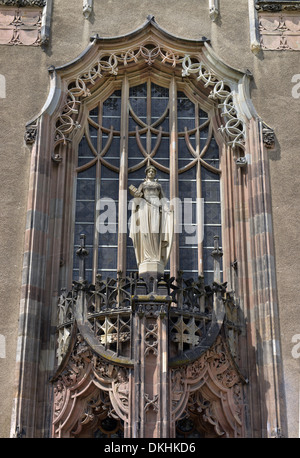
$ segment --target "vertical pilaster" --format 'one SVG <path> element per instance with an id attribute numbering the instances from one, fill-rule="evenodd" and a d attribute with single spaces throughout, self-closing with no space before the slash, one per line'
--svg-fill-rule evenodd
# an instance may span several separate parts
<path id="1" fill-rule="evenodd" d="M 177 87 L 175 78 L 173 75 L 169 89 L 169 98 L 170 108 L 169 112 L 170 134 L 170 200 L 177 203 L 178 193 L 178 182 L 177 178 L 178 174 L 178 135 L 177 128 Z M 171 275 L 176 277 L 179 269 L 179 250 L 174 248 L 178 246 L 179 235 L 176 230 L 173 235 L 173 248 L 170 255 L 170 265 Z M 178 227 L 179 210 L 175 204 L 174 213 L 174 228 Z"/>
<path id="2" fill-rule="evenodd" d="M 254 54 L 258 54 L 260 52 L 261 48 L 259 35 L 258 22 L 258 18 L 257 11 L 255 7 L 255 0 L 249 0 L 248 6 L 249 8 L 249 19 L 250 41 L 250 46 L 251 50 Z"/>
<path id="3" fill-rule="evenodd" d="M 170 296 L 148 295 L 150 296 L 136 296 L 134 300 L 134 321 L 133 352 L 135 364 L 134 371 L 134 381 L 132 385 L 134 389 L 131 404 L 131 414 L 132 424 L 131 437 L 140 438 L 165 438 L 170 437 L 169 398 L 168 375 L 168 313 L 170 301 Z"/>

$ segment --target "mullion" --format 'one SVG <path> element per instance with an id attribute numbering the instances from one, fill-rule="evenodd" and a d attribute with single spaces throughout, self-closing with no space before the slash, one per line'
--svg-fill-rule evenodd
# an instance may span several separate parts
<path id="1" fill-rule="evenodd" d="M 127 202 L 123 201 L 125 192 L 127 192 L 128 184 L 128 140 L 129 118 L 129 95 L 130 91 L 129 86 L 129 82 L 126 74 L 122 82 L 121 99 L 121 105 L 120 136 L 121 134 L 120 143 L 120 161 L 119 184 L 119 193 L 118 216 L 118 238 L 117 261 L 117 269 L 124 277 L 126 273 L 126 262 L 127 246 L 126 242 L 127 234 L 124 227 L 121 226 L 125 222 L 127 229 Z"/>
<path id="2" fill-rule="evenodd" d="M 95 284 L 98 264 L 98 250 L 99 236 L 96 223 L 99 215 L 99 210 L 97 210 L 97 202 L 100 197 L 101 175 L 101 164 L 99 160 L 97 160 L 96 167 L 96 171 L 95 194 L 95 208 L 94 215 L 95 213 L 94 229 L 94 233 L 93 256 L 93 281 Z M 98 118 L 97 123 L 98 121 L 97 142 L 97 153 L 99 156 L 102 146 L 102 132 L 100 128 L 102 124 L 102 113 L 103 105 L 100 101 L 98 104 Z"/>
<path id="3" fill-rule="evenodd" d="M 197 102 L 195 105 L 195 127 L 197 128 L 196 133 L 196 151 L 198 158 L 197 165 L 196 178 L 197 182 L 196 186 L 197 190 L 197 199 L 202 199 L 202 192 L 201 169 L 201 164 L 199 159 L 201 150 L 200 146 L 199 117 L 199 106 Z M 196 212 L 198 232 L 198 275 L 203 275 L 203 235 L 199 229 L 203 227 L 202 214 L 196 206 Z M 200 202 L 202 200 L 197 200 Z"/>
<path id="4" fill-rule="evenodd" d="M 177 106 L 177 85 L 174 75 L 171 79 L 169 87 L 169 125 L 170 139 L 169 143 L 170 159 L 170 182 L 169 187 L 170 191 L 170 200 L 179 198 L 178 177 L 178 129 Z M 176 279 L 179 269 L 179 238 L 177 233 L 174 233 L 173 238 L 173 245 L 170 256 L 170 268 L 171 276 L 175 276 Z"/>

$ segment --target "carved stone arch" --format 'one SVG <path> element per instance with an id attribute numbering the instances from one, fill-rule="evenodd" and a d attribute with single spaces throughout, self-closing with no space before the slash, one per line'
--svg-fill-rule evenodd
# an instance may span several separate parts
<path id="1" fill-rule="evenodd" d="M 173 381 L 172 390 L 173 395 L 172 400 L 172 414 L 174 417 L 173 424 L 184 418 L 191 418 L 198 427 L 198 431 L 204 434 L 209 433 L 209 438 L 213 433 L 217 437 L 221 436 L 228 437 L 244 437 L 245 434 L 243 389 L 244 381 L 237 370 L 227 349 L 223 337 L 219 335 L 212 347 L 208 350 L 197 360 L 193 363 L 179 369 L 174 369 L 171 377 Z M 206 423 L 213 425 L 214 433 L 205 427 Z"/>
<path id="2" fill-rule="evenodd" d="M 271 216 L 270 187 L 267 165 L 267 148 L 274 147 L 274 132 L 259 117 L 252 104 L 250 94 L 251 73 L 234 69 L 223 62 L 214 52 L 207 39 L 190 40 L 172 36 L 160 28 L 151 15 L 142 27 L 123 37 L 102 38 L 95 35 L 87 48 L 77 59 L 61 67 L 50 67 L 50 89 L 48 98 L 40 113 L 26 125 L 25 141 L 32 146 L 32 156 L 28 210 L 28 225 L 25 239 L 23 280 L 20 313 L 19 345 L 17 359 L 16 394 L 12 428 L 13 432 L 25 428 L 28 437 L 41 435 L 50 426 L 45 424 L 44 416 L 39 414 L 40 404 L 36 402 L 35 393 L 29 401 L 25 392 L 38 393 L 44 402 L 40 409 L 47 409 L 48 381 L 54 370 L 55 339 L 50 328 L 61 287 L 71 288 L 70 266 L 72 255 L 68 249 L 72 232 L 72 210 L 74 163 L 74 143 L 78 142 L 82 132 L 87 107 L 91 105 L 100 88 L 108 91 L 127 74 L 164 69 L 168 74 L 177 76 L 188 91 L 198 90 L 216 115 L 214 126 L 221 150 L 221 154 L 228 180 L 223 179 L 224 279 L 235 293 L 247 322 L 247 331 L 242 337 L 242 368 L 252 382 L 249 389 L 251 393 L 249 411 L 262 410 L 256 417 L 257 424 L 253 426 L 250 435 L 258 431 L 276 431 L 281 427 L 280 388 L 280 365 L 277 356 L 273 354 L 273 348 L 278 348 L 278 318 Z M 41 347 L 46 369 L 40 371 L 39 358 Z M 266 384 L 270 387 L 259 405 L 255 405 L 260 393 L 265 393 Z M 28 337 L 32 328 L 38 330 L 33 339 Z"/>
<path id="3" fill-rule="evenodd" d="M 81 334 L 77 333 L 76 341 L 71 341 L 66 363 L 62 362 L 52 380 L 54 396 L 53 407 L 52 437 L 93 437 L 93 433 L 100 427 L 102 434 L 105 434 L 104 427 L 101 428 L 101 422 L 108 419 L 115 420 L 116 426 L 116 432 L 128 429 L 129 393 L 129 372 L 127 368 L 111 364 L 96 355 L 85 341 Z M 112 432 L 107 430 L 108 435 Z"/>

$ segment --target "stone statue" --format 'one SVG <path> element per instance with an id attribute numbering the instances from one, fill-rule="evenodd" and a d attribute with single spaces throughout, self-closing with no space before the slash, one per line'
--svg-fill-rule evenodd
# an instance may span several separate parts
<path id="1" fill-rule="evenodd" d="M 165 265 L 167 264 L 172 245 L 174 220 L 173 212 L 169 208 L 161 185 L 156 178 L 156 168 L 150 164 L 145 171 L 146 177 L 137 189 L 132 184 L 129 188 L 131 194 L 134 198 L 130 226 L 130 236 L 133 241 L 133 244 L 140 276 L 147 274 L 156 278 L 163 275 Z"/>

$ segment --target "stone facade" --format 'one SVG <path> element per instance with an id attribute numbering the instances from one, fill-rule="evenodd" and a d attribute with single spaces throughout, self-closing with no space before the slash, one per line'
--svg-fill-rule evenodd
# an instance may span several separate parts
<path id="1" fill-rule="evenodd" d="M 1 221 L 1 318 L 0 335 L 1 437 L 85 437 L 99 430 L 109 411 L 116 432 L 122 430 L 126 437 L 175 437 L 175 424 L 186 409 L 204 437 L 299 437 L 299 360 L 300 321 L 297 306 L 299 256 L 296 249 L 299 230 L 299 178 L 295 167 L 298 150 L 300 79 L 298 64 L 300 1 L 250 1 L 210 0 L 168 1 L 168 8 L 158 0 L 113 2 L 47 0 L 43 2 L 0 1 L 0 104 L 2 116 Z M 223 192 L 223 244 L 226 288 L 210 292 L 210 297 L 219 297 L 217 332 L 202 353 L 199 349 L 198 318 L 190 314 L 188 328 L 180 311 L 176 314 L 170 305 L 170 291 L 152 295 L 140 289 L 118 318 L 118 327 L 112 319 L 111 303 L 97 318 L 98 329 L 109 326 L 116 330 L 95 340 L 87 330 L 96 316 L 91 308 L 89 319 L 84 313 L 84 300 L 97 286 L 62 284 L 60 279 L 68 276 L 68 255 L 62 250 L 68 233 L 64 204 L 71 201 L 70 161 L 71 142 L 79 136 L 86 100 L 107 73 L 118 75 L 135 64 L 140 72 L 151 64 L 161 69 L 165 64 L 174 65 L 174 76 L 197 80 L 220 110 L 222 121 L 218 127 L 227 187 Z M 237 345 L 234 328 L 226 328 L 226 322 L 235 323 L 236 304 L 241 308 L 244 321 Z M 123 333 L 119 351 L 111 343 L 115 332 Z M 185 342 L 189 344 L 188 358 L 178 361 Z M 79 387 L 83 393 L 74 404 L 69 401 Z M 190 308 L 189 285 L 181 289 Z M 153 47 L 141 46 L 159 42 L 159 52 L 153 53 Z M 132 396 L 135 388 L 139 398 L 139 407 Z M 61 294 L 61 286 L 67 286 L 67 293 Z M 167 355 L 168 341 L 172 351 Z M 234 356 L 240 351 L 238 363 Z"/>

